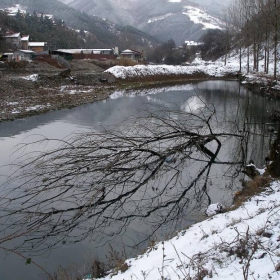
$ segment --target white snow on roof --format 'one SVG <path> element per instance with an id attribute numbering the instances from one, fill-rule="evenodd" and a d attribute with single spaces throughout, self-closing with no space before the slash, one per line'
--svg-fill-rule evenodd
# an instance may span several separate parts
<path id="1" fill-rule="evenodd" d="M 151 18 L 148 20 L 148 23 L 150 23 L 163 20 L 175 14 L 172 13 L 168 13 L 164 15 Z"/>
<path id="2" fill-rule="evenodd" d="M 59 49 L 55 51 L 69 53 L 73 54 L 80 53 L 81 53 L 81 52 L 90 54 L 92 53 L 96 54 L 100 54 L 101 51 L 112 51 L 112 49 Z"/>
<path id="3" fill-rule="evenodd" d="M 196 24 L 201 24 L 203 25 L 203 29 L 223 29 L 224 23 L 218 19 L 212 16 L 211 16 L 206 12 L 201 9 L 195 7 L 189 6 L 185 6 L 186 12 L 183 12 L 183 14 L 188 16 L 192 22 L 193 21 Z"/>
<path id="4" fill-rule="evenodd" d="M 35 52 L 31 50 L 18 50 L 14 52 L 28 53 L 27 54 L 29 53 L 30 54 L 34 53 Z"/>
<path id="5" fill-rule="evenodd" d="M 30 42 L 27 44 L 31 47 L 40 47 L 45 46 L 46 43 L 44 42 Z"/>
<path id="6" fill-rule="evenodd" d="M 180 3 L 182 1 L 180 0 L 168 0 L 168 2 L 175 3 Z"/>
<path id="7" fill-rule="evenodd" d="M 133 53 L 133 51 L 129 49 L 125 49 L 127 50 L 122 51 L 122 53 Z"/>
<path id="8" fill-rule="evenodd" d="M 136 54 L 140 53 L 140 52 L 133 50 L 128 49 L 123 51 L 122 50 L 121 54 L 132 54 L 136 53 Z"/>
<path id="9" fill-rule="evenodd" d="M 21 41 L 28 41 L 29 39 L 29 35 L 27 36 L 23 36 L 21 39 Z"/>
<path id="10" fill-rule="evenodd" d="M 3 36 L 6 38 L 18 38 L 20 35 L 20 33 L 14 33 L 14 34 Z"/>

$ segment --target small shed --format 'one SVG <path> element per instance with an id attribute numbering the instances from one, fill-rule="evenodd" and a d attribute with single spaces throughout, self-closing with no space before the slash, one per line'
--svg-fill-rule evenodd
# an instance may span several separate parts
<path id="1" fill-rule="evenodd" d="M 136 61 L 144 59 L 143 58 L 143 56 L 142 52 L 139 52 L 135 50 L 129 49 L 122 51 L 120 55 L 123 58 L 127 58 L 132 60 L 136 60 Z"/>
<path id="2" fill-rule="evenodd" d="M 22 36 L 21 39 L 21 49 L 26 50 L 30 49 L 29 48 L 28 43 L 29 45 L 29 35 L 25 36 Z"/>
<path id="3" fill-rule="evenodd" d="M 29 42 L 28 45 L 29 45 L 29 49 L 35 52 L 43 52 L 45 50 L 45 46 L 48 44 L 45 42 Z"/>
<path id="4" fill-rule="evenodd" d="M 17 50 L 15 51 L 14 52 L 14 57 L 15 61 L 28 60 L 32 60 L 34 53 L 34 51 L 30 50 Z"/>

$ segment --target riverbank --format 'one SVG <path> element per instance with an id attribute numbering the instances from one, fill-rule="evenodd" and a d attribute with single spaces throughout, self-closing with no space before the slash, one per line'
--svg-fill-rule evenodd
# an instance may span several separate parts
<path id="1" fill-rule="evenodd" d="M 180 66 L 181 73 L 175 68 L 170 72 L 165 71 L 164 75 L 154 70 L 153 74 L 146 76 L 122 79 L 113 72 L 117 67 L 105 71 L 90 61 L 73 61 L 71 71 L 67 71 L 59 69 L 44 62 L 37 61 L 24 64 L 23 68 L 10 69 L 10 68 L 5 69 L 4 75 L 1 79 L 0 100 L 0 121 L 9 121 L 34 115 L 65 108 L 71 108 L 79 105 L 107 99 L 113 91 L 121 89 L 143 88 L 153 86 L 155 87 L 169 84 L 186 83 L 216 78 L 221 79 L 235 77 L 235 73 L 223 73 L 223 75 L 212 75 L 196 69 L 196 67 Z M 164 69 L 163 65 L 153 66 L 153 69 Z M 128 72 L 133 73 L 133 71 L 127 66 Z M 150 66 L 144 66 L 144 70 L 150 68 Z M 136 65 L 135 69 L 139 68 Z"/>
<path id="2" fill-rule="evenodd" d="M 159 263 L 161 263 L 160 267 L 155 266 L 154 269 L 156 273 L 152 274 L 152 273 L 150 274 L 156 278 L 149 278 L 152 279 L 159 279 L 161 278 L 161 274 L 156 274 L 159 270 L 157 269 L 161 269 L 165 272 L 163 272 L 163 277 L 171 279 L 179 279 L 178 275 L 177 274 L 172 276 L 169 272 L 168 271 L 169 267 L 172 271 L 173 268 L 176 269 L 180 269 L 180 259 L 174 259 L 173 263 L 176 263 L 177 265 L 176 267 L 170 267 L 168 261 L 170 255 L 170 258 L 173 258 L 172 252 L 173 253 L 177 251 L 171 251 L 172 247 L 169 246 L 169 249 L 166 249 L 166 254 L 165 252 L 166 257 L 163 256 L 162 253 L 162 243 L 160 243 L 154 248 L 158 248 L 158 250 L 152 248 L 148 250 L 155 251 L 157 251 L 161 253 L 156 258 L 160 260 Z M 166 81 L 160 82 L 154 81 L 156 82 L 130 82 L 128 83 L 117 81 L 116 82 L 111 84 L 112 88 L 116 88 L 115 85 L 118 84 L 119 88 L 121 88 L 125 89 L 129 87 L 142 87 L 136 94 L 142 94 L 144 90 L 142 90 L 144 86 L 155 83 L 154 84 L 156 87 L 157 85 L 161 86 L 168 82 Z M 189 251 L 182 250 L 189 245 L 191 239 L 187 239 L 186 239 L 181 242 L 183 243 L 178 243 L 178 247 L 176 247 L 176 249 L 180 255 L 181 259 L 185 258 L 183 254 L 180 252 L 184 252 L 184 254 L 189 254 Z M 214 237 L 214 239 L 219 232 L 219 230 L 215 228 L 217 227 L 213 227 L 213 234 L 211 228 L 209 228 L 209 232 L 205 231 L 209 236 L 209 240 L 208 237 L 203 235 L 199 235 L 197 234 L 201 234 L 201 231 L 195 233 L 200 237 L 198 238 L 201 239 L 201 242 L 205 241 L 211 242 L 212 238 L 209 233 L 210 231 Z M 140 270 L 142 270 L 143 275 L 137 275 L 138 279 L 145 279 L 145 278 L 149 279 L 147 275 L 150 270 L 152 267 L 145 266 L 143 267 L 139 267 Z M 31 76 L 31 78 L 29 74 L 29 79 L 34 78 L 34 81 L 27 80 L 30 82 L 34 82 L 33 83 L 38 82 L 38 80 L 36 80 L 36 76 Z M 210 245 L 214 246 L 218 244 L 218 241 L 214 242 L 207 245 L 211 250 Z M 203 244 L 203 242 L 201 246 L 196 240 L 192 241 L 198 246 L 200 246 L 203 248 L 205 248 Z M 230 215 L 229 218 L 227 217 L 224 219 L 228 219 L 228 223 L 234 223 L 233 219 L 232 221 Z M 133 274 L 130 275 L 133 280 L 134 274 L 135 272 L 132 270 L 128 270 L 129 272 Z M 200 262 L 198 267 L 197 265 L 197 269 L 201 269 L 199 268 L 202 267 L 204 271 L 204 264 L 200 264 Z M 125 267 L 129 268 L 129 267 L 133 262 L 132 260 L 131 263 L 127 262 L 126 263 Z M 124 276 L 120 274 L 119 276 L 117 277 L 122 277 L 119 279 L 127 279 L 126 275 Z M 157 262 L 153 259 L 150 259 L 146 261 L 152 263 Z M 181 239 L 181 235 L 184 233 L 180 233 L 176 238 L 179 236 L 178 240 Z M 201 227 L 204 231 L 204 224 L 200 224 L 200 229 Z M 242 233 L 240 230 L 240 236 L 244 236 L 244 230 Z M 224 238 L 224 236 L 222 235 L 217 235 L 219 239 L 220 237 Z M 232 238 L 232 240 L 227 240 L 225 241 L 229 243 L 235 238 Z M 230 96 L 234 93 L 230 92 L 230 93 L 226 95 Z M 122 106 L 119 108 L 126 108 L 129 106 Z M 211 272 L 210 271 L 208 276 L 206 275 L 205 277 L 211 276 Z M 193 236 L 192 235 L 188 235 L 189 238 L 193 238 Z M 223 278 L 223 275 L 219 273 L 218 275 L 222 275 L 219 279 Z M 223 227 L 226 231 L 226 226 L 221 226 L 222 229 Z M 194 262 L 198 261 L 194 257 Z M 191 266 L 191 262 L 190 264 L 186 264 L 186 265 Z M 113 274 L 117 273 L 116 272 L 115 270 L 112 274 Z M 243 261 L 245 262 L 246 260 L 244 257 Z M 57 82 L 59 87 L 60 86 L 59 82 Z M 100 86 L 102 87 L 103 86 L 100 82 Z M 110 102 L 104 102 L 104 104 L 108 103 Z M 141 257 L 136 258 L 140 260 Z M 104 87 L 108 86 L 109 85 L 104 85 Z M 108 111 L 106 110 L 102 110 L 106 112 Z M 239 261 L 238 257 L 236 261 Z M 262 210 L 261 209 L 260 207 L 260 213 Z M 183 278 L 182 274 L 180 277 Z M 74 81 L 74 86 L 76 85 Z M 233 225 L 231 229 L 235 226 Z M 234 229 L 233 228 L 233 233 L 234 233 Z M 235 243 L 237 244 L 236 247 L 239 243 Z M 213 269 L 212 274 L 214 273 Z M 207 266 L 206 264 L 206 268 L 207 270 Z M 103 103 L 99 104 L 102 105 Z M 226 235 L 225 233 L 222 234 Z M 138 267 L 137 263 L 136 266 Z M 229 110 L 226 111 L 229 112 Z M 229 116 L 232 117 L 232 116 L 233 115 Z M 216 183 L 217 182 L 213 183 L 216 184 Z M 214 232 L 218 231 L 217 232 L 217 233 Z M 233 236 L 233 234 L 230 235 Z M 239 268 L 241 267 L 242 269 L 241 265 Z M 170 278 L 169 275 L 169 273 L 170 274 Z M 176 82 L 177 84 L 177 79 Z M 243 123 L 243 118 L 242 121 Z M 185 243 L 187 244 L 182 244 Z M 184 267 L 186 266 L 181 266 Z M 239 276 L 241 275 L 236 275 Z M 240 278 L 235 278 L 238 279 Z"/>
<path id="3" fill-rule="evenodd" d="M 0 78 L 1 83 L 0 96 L 0 121 L 10 121 L 16 119 L 44 113 L 65 108 L 71 108 L 84 104 L 102 100 L 109 98 L 113 91 L 149 87 L 156 87 L 170 84 L 187 83 L 212 79 L 239 79 L 243 85 L 254 92 L 270 98 L 280 98 L 280 82 L 275 81 L 268 75 L 261 76 L 258 74 L 240 75 L 239 70 L 239 64 L 235 56 L 228 60 L 227 66 L 220 60 L 213 62 L 206 62 L 197 58 L 191 65 L 187 66 L 153 65 L 141 65 L 125 67 L 120 66 L 116 66 L 104 71 L 93 62 L 88 60 L 74 61 L 71 63 L 72 67 L 71 71 L 66 71 L 50 65 L 44 62 L 38 61 L 25 64 L 23 68 L 11 69 L 7 68 L 4 72 L 4 77 Z"/>
<path id="4" fill-rule="evenodd" d="M 275 181 L 265 187 L 263 192 L 258 195 L 252 197 L 245 203 L 235 210 L 213 216 L 202 222 L 193 225 L 189 228 L 179 233 L 173 238 L 167 241 L 157 243 L 151 247 L 142 255 L 125 261 L 126 271 L 114 270 L 103 280 L 144 279 L 148 280 L 163 279 L 273 279 L 279 279 L 280 275 L 280 224 L 279 220 L 280 216 L 280 181 Z"/>

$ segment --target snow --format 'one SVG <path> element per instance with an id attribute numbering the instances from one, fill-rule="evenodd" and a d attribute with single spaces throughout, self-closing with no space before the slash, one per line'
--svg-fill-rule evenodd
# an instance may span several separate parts
<path id="1" fill-rule="evenodd" d="M 209 65 L 209 64 L 201 60 L 197 60 L 190 66 L 184 66 L 162 65 L 145 65 L 127 66 L 129 67 L 121 66 L 115 66 L 105 71 L 105 72 L 110 73 L 117 78 L 124 79 L 138 77 L 142 77 L 156 75 L 178 75 L 187 74 L 191 75 L 197 73 L 202 72 L 211 76 L 221 77 L 229 73 L 235 73 L 239 70 L 238 65 L 231 65 L 229 64 L 226 66 L 219 62 L 215 63 Z"/>
<path id="2" fill-rule="evenodd" d="M 34 111 L 44 109 L 50 106 L 50 104 L 46 104 L 48 105 L 36 105 L 27 107 L 26 106 L 25 111 L 29 112 L 27 111 Z"/>
<path id="3" fill-rule="evenodd" d="M 71 86 L 61 86 L 60 89 L 60 93 L 61 91 L 64 95 L 65 93 L 67 94 L 74 95 L 72 94 L 77 94 L 88 93 L 93 91 L 92 87 L 86 87 L 83 89 L 75 89 L 75 87 Z"/>
<path id="4" fill-rule="evenodd" d="M 153 280 L 168 279 L 172 280 L 179 279 L 200 279 L 197 274 L 205 272 L 204 279 L 280 279 L 280 181 L 274 181 L 264 192 L 251 198 L 238 209 L 214 215 L 202 222 L 193 225 L 188 229 L 178 233 L 175 237 L 167 241 L 157 243 L 154 247 L 148 248 L 146 252 L 142 255 L 126 260 L 129 267 L 124 273 L 113 271 L 103 280 L 121 280 L 126 279 L 135 280 L 140 279 Z M 224 63 L 224 57 L 214 62 L 209 63 L 198 58 L 189 66 L 151 65 L 144 66 L 122 67 L 118 66 L 111 68 L 106 71 L 121 79 L 159 75 L 192 74 L 198 72 L 203 72 L 214 77 L 220 77 L 230 73 L 234 74 L 239 71 L 239 52 L 233 52 L 228 56 L 226 67 Z M 253 55 L 250 51 L 250 73 L 247 73 L 247 50 L 243 48 L 241 71 L 246 77 L 245 83 L 254 83 L 262 85 L 268 85 L 268 79 L 273 73 L 273 58 L 269 61 L 269 74 L 264 73 L 264 65 L 260 63 L 259 73 L 254 73 L 252 67 Z M 204 101 L 193 97 L 184 105 L 184 109 L 198 110 L 203 108 Z M 208 215 L 215 214 L 220 207 L 218 201 L 206 210 Z M 110 98 L 116 98 L 130 92 L 121 91 Z M 274 89 L 280 89 L 280 82 L 274 81 Z M 265 170 L 257 169 L 262 176 Z M 280 64 L 278 61 L 277 72 L 280 72 Z M 248 272 L 248 278 L 243 276 Z"/>
<path id="5" fill-rule="evenodd" d="M 151 18 L 148 20 L 148 23 L 150 23 L 163 20 L 175 14 L 172 13 L 168 13 L 164 15 Z"/>
<path id="6" fill-rule="evenodd" d="M 140 65 L 124 67 L 126 66 L 116 66 L 108 69 L 104 72 L 110 73 L 117 78 L 122 79 L 145 77 L 149 76 L 158 75 L 191 75 L 197 73 L 204 73 L 212 77 L 223 77 L 229 74 L 236 75 L 239 71 L 239 52 L 234 51 L 227 56 L 227 64 L 223 65 L 226 58 L 222 57 L 216 61 L 211 62 L 202 60 L 199 56 L 189 65 L 179 66 L 159 64 L 161 65 Z M 253 70 L 253 54 L 251 49 L 250 54 L 250 58 L 249 73 L 247 73 L 247 49 L 242 49 L 241 72 L 246 78 L 242 83 L 244 84 L 253 83 L 262 86 L 268 85 L 269 78 L 273 75 L 274 67 L 273 62 L 274 64 L 273 58 L 270 59 L 269 66 L 269 70 L 268 74 L 264 74 L 264 65 L 262 60 L 260 60 L 259 67 L 259 72 L 255 73 Z M 275 83 L 271 89 L 280 90 L 280 82 L 275 81 Z M 277 73 L 280 74 L 280 60 L 277 63 Z M 265 55 L 261 52 L 260 57 Z"/>
<path id="7" fill-rule="evenodd" d="M 207 29 L 223 29 L 222 26 L 224 26 L 224 23 L 218 19 L 212 16 L 211 16 L 206 12 L 199 8 L 191 6 L 185 6 L 186 12 L 183 12 L 184 15 L 187 15 L 190 19 L 190 20 L 196 24 L 202 24 L 204 30 Z"/>
<path id="8" fill-rule="evenodd" d="M 18 11 L 19 12 L 22 14 L 26 14 L 26 10 L 19 4 L 15 4 L 14 6 L 6 8 L 5 9 L 9 14 L 10 15 L 17 15 Z"/>
<path id="9" fill-rule="evenodd" d="M 137 257 L 125 260 L 129 267 L 124 273 L 119 272 L 113 273 L 102 279 L 107 279 L 118 280 L 129 279 L 133 280 L 140 279 L 153 280 L 168 279 L 172 280 L 177 279 L 194 279 L 200 273 L 205 272 L 205 277 L 202 279 L 244 279 L 243 273 L 248 267 L 248 279 L 280 279 L 280 272 L 277 271 L 280 260 L 279 235 L 280 237 L 280 181 L 274 181 L 266 191 L 252 198 L 242 206 L 235 210 L 228 212 L 216 215 L 192 226 L 188 229 L 179 233 L 173 238 L 167 241 L 158 243 L 153 247 L 149 248 L 144 254 Z"/>
<path id="10" fill-rule="evenodd" d="M 221 212 L 222 212 L 223 209 L 225 209 L 224 205 L 223 205 L 220 203 L 217 203 L 209 205 L 205 212 L 208 217 L 215 215 Z"/>
<path id="11" fill-rule="evenodd" d="M 20 78 L 34 82 L 38 80 L 38 74 L 34 74 L 30 75 L 22 77 Z"/>
<path id="12" fill-rule="evenodd" d="M 13 114 L 19 114 L 23 112 L 24 111 L 28 112 L 33 111 L 42 110 L 47 108 L 51 106 L 49 103 L 45 105 L 37 105 L 25 107 L 26 108 L 22 107 L 15 108 L 10 112 Z M 12 103 L 18 103 L 16 102 L 12 102 L 8 105 L 16 105 L 14 104 Z"/>

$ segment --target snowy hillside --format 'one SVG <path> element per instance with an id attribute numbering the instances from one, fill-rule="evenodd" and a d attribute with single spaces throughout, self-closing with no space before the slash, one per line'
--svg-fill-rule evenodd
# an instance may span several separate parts
<path id="1" fill-rule="evenodd" d="M 216 28 L 220 29 L 224 26 L 220 19 L 223 19 L 223 9 L 230 0 L 192 0 L 194 1 L 185 0 L 111 0 L 102 1 L 94 0 L 90 1 L 86 0 L 59 0 L 77 9 L 92 15 L 98 15 L 123 25 L 131 25 L 155 37 L 161 41 L 166 41 L 173 38 L 178 46 L 185 40 L 198 40 L 204 33 L 206 29 L 211 29 Z"/>
<path id="2" fill-rule="evenodd" d="M 190 6 L 186 6 L 185 9 L 186 11 L 182 13 L 186 15 L 187 15 L 193 23 L 203 25 L 203 28 L 201 28 L 205 30 L 208 29 L 222 29 L 222 28 L 224 25 L 224 23 L 220 20 L 208 14 L 207 12 L 195 7 Z"/>

